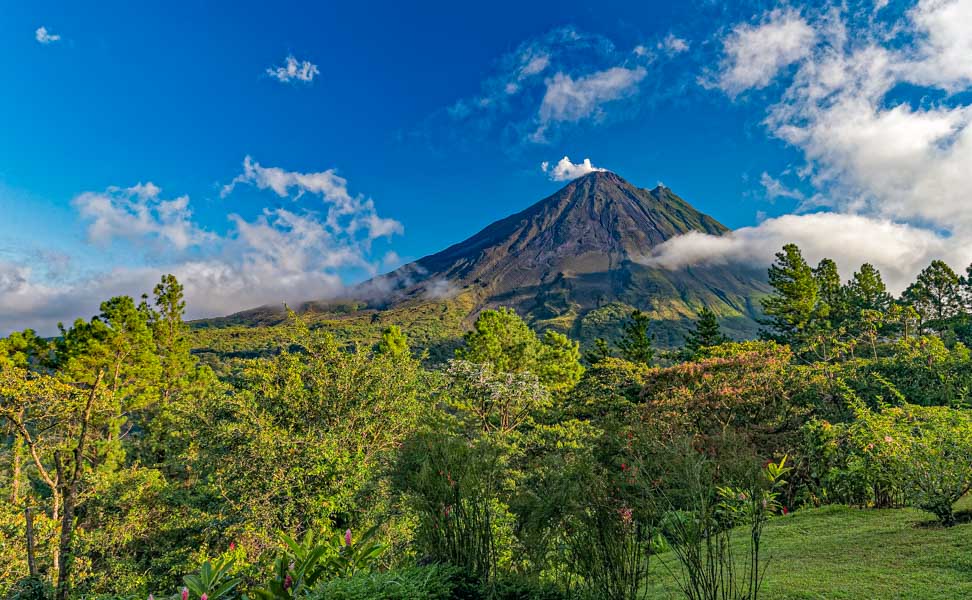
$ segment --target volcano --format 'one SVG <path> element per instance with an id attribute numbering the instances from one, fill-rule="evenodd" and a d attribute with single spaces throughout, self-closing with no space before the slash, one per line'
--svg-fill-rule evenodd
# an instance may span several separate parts
<path id="1" fill-rule="evenodd" d="M 757 331 L 758 297 L 768 292 L 764 272 L 737 266 L 721 265 L 667 269 L 652 263 L 652 250 L 667 240 L 692 231 L 719 236 L 731 231 L 713 218 L 700 212 L 663 185 L 650 190 L 636 187 L 612 172 L 596 171 L 576 179 L 552 195 L 518 213 L 491 224 L 468 239 L 358 286 L 354 293 L 367 298 L 371 308 L 384 309 L 461 297 L 469 311 L 468 322 L 484 309 L 505 306 L 513 308 L 535 327 L 561 329 L 584 341 L 611 334 L 634 308 L 650 314 L 656 339 L 662 345 L 678 345 L 702 306 L 717 313 L 726 332 L 734 338 L 752 337 Z"/>

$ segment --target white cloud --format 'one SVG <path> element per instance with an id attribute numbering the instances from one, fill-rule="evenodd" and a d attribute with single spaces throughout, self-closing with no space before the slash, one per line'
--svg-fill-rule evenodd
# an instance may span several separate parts
<path id="1" fill-rule="evenodd" d="M 669 33 L 662 41 L 658 43 L 658 48 L 671 56 L 680 54 L 689 50 L 689 43 L 684 39 Z"/>
<path id="2" fill-rule="evenodd" d="M 791 9 L 777 9 L 766 14 L 759 25 L 740 24 L 736 26 L 723 42 L 725 56 L 717 80 L 717 85 L 732 96 L 749 89 L 765 87 L 774 79 L 781 69 L 803 58 L 810 52 L 816 33 L 797 11 Z"/>
<path id="3" fill-rule="evenodd" d="M 174 273 L 186 288 L 188 315 L 192 318 L 220 315 L 268 304 L 292 303 L 335 296 L 343 290 L 342 275 L 350 270 L 374 276 L 383 262 L 370 258 L 373 239 L 402 232 L 401 223 L 378 216 L 372 200 L 347 194 L 347 181 L 330 171 L 305 174 L 264 167 L 248 158 L 242 175 L 225 191 L 228 195 L 236 184 L 251 184 L 281 196 L 299 196 L 305 193 L 321 197 L 327 209 L 325 217 L 312 210 L 269 208 L 251 220 L 234 213 L 229 215 L 230 228 L 223 235 L 206 231 L 193 221 L 188 196 L 162 200 L 161 189 L 149 183 L 126 188 L 111 187 L 104 192 L 84 192 L 73 201 L 81 219 L 88 223 L 88 240 L 106 247 L 119 238 L 129 241 L 133 252 L 144 251 L 151 266 L 118 266 L 95 273 L 65 273 L 63 266 L 67 258 L 57 253 L 22 255 L 15 259 L 0 258 L 0 336 L 16 328 L 32 327 L 45 334 L 54 334 L 56 322 L 95 315 L 100 302 L 114 295 L 137 295 L 150 291 L 163 273 Z M 397 254 L 387 253 L 384 266 L 397 259 Z M 172 248 L 183 251 L 180 256 L 173 256 Z"/>
<path id="4" fill-rule="evenodd" d="M 532 141 L 544 142 L 547 128 L 552 124 L 563 122 L 577 122 L 584 119 L 600 116 L 603 104 L 637 93 L 637 85 L 648 73 L 643 67 L 614 67 L 575 78 L 560 71 L 546 81 L 546 90 L 538 112 L 538 127 L 531 136 Z"/>
<path id="5" fill-rule="evenodd" d="M 404 227 L 396 220 L 380 217 L 376 214 L 373 201 L 360 195 L 352 197 L 347 188 L 347 180 L 337 175 L 334 169 L 319 172 L 305 173 L 284 170 L 277 167 L 264 167 L 247 155 L 244 160 L 243 172 L 222 188 L 221 196 L 226 197 L 240 184 L 254 185 L 259 189 L 272 189 L 279 197 L 288 197 L 294 192 L 295 200 L 307 193 L 318 195 L 323 199 L 328 208 L 327 221 L 332 227 L 347 227 L 352 233 L 360 230 L 367 231 L 369 240 L 403 233 Z"/>
<path id="6" fill-rule="evenodd" d="M 46 45 L 60 40 L 62 36 L 49 32 L 46 27 L 42 26 L 35 31 L 35 38 L 37 42 Z"/>
<path id="7" fill-rule="evenodd" d="M 569 181 L 595 171 L 606 171 L 606 169 L 595 167 L 589 158 L 585 158 L 581 163 L 573 163 L 568 156 L 564 156 L 557 164 L 550 168 L 550 163 L 546 161 L 540 164 L 543 172 L 548 174 L 549 178 L 554 181 Z"/>
<path id="8" fill-rule="evenodd" d="M 972 30 L 963 26 L 972 14 L 972 0 L 923 0 L 897 20 L 883 25 L 847 18 L 834 8 L 812 20 L 818 34 L 804 51 L 787 54 L 798 57 L 795 72 L 774 104 L 769 107 L 765 123 L 770 133 L 802 152 L 807 164 L 799 172 L 817 191 L 808 199 L 765 174 L 761 180 L 768 194 L 799 199 L 802 207 L 824 208 L 828 212 L 778 217 L 719 239 L 693 234 L 665 242 L 653 260 L 671 268 L 714 261 L 755 261 L 765 265 L 782 244 L 795 241 L 812 257 L 831 256 L 849 270 L 866 260 L 880 266 L 892 288 L 899 291 L 931 260 L 939 257 L 961 271 L 972 259 L 972 201 L 967 193 L 972 187 L 972 101 L 966 93 L 972 86 L 972 67 L 967 59 L 972 43 Z M 739 92 L 744 81 L 753 86 L 768 81 L 764 76 L 730 78 L 724 89 L 731 96 Z M 892 93 L 903 85 L 921 86 L 922 100 L 911 103 Z M 781 22 L 779 11 L 764 16 L 764 23 Z M 734 55 L 729 53 L 726 64 L 732 68 Z M 750 31 L 745 24 L 735 31 Z"/>
<path id="9" fill-rule="evenodd" d="M 908 79 L 916 83 L 942 87 L 950 91 L 958 91 L 972 85 L 972 33 L 969 28 L 972 23 L 972 3 L 967 0 L 921 0 L 910 14 L 916 34 L 924 39 L 915 56 L 905 68 Z"/>
<path id="10" fill-rule="evenodd" d="M 169 200 L 161 199 L 161 189 L 150 182 L 127 188 L 110 187 L 103 192 L 85 192 L 74 198 L 73 203 L 82 219 L 89 222 L 87 233 L 89 241 L 101 245 L 106 245 L 116 238 L 139 239 L 149 238 L 166 246 L 181 251 L 212 239 L 212 235 L 193 224 L 188 195 Z"/>
<path id="11" fill-rule="evenodd" d="M 270 76 L 283 83 L 289 83 L 295 81 L 307 83 L 311 83 L 319 73 L 317 65 L 305 60 L 300 62 L 292 55 L 287 55 L 284 66 L 271 67 L 266 69 L 266 73 Z"/>
<path id="12" fill-rule="evenodd" d="M 781 182 L 764 171 L 761 175 L 760 182 L 764 188 L 767 198 L 771 200 L 778 198 L 786 198 L 803 201 L 805 197 L 803 193 L 796 189 L 789 188 Z"/>
<path id="13" fill-rule="evenodd" d="M 645 263 L 674 270 L 687 266 L 735 263 L 767 265 L 784 244 L 797 243 L 810 263 L 815 263 L 825 257 L 834 258 L 846 278 L 865 261 L 879 267 L 891 291 L 900 292 L 912 281 L 916 273 L 936 258 L 943 258 L 954 266 L 966 266 L 972 259 L 972 243 L 964 243 L 922 228 L 864 216 L 824 212 L 801 215 L 789 215 L 768 219 L 756 226 L 738 229 L 724 236 L 716 236 L 695 232 L 673 238 L 656 247 Z"/>

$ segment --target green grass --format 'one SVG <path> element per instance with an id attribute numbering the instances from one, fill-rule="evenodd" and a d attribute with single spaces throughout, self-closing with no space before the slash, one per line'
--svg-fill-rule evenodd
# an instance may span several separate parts
<path id="1" fill-rule="evenodd" d="M 972 598 L 972 523 L 966 522 L 950 528 L 941 528 L 930 515 L 909 509 L 865 510 L 839 506 L 803 510 L 767 523 L 763 539 L 769 564 L 759 598 L 767 600 L 854 599 L 957 599 Z M 665 564 L 675 571 L 680 567 L 672 554 L 663 554 L 652 559 L 655 581 L 650 598 L 682 598 L 679 589 Z M 959 509 L 972 510 L 972 502 L 967 498 L 959 504 Z M 740 545 L 739 554 L 746 550 Z"/>

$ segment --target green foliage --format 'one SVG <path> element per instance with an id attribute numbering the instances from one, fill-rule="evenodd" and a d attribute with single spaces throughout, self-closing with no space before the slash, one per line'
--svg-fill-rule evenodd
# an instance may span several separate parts
<path id="1" fill-rule="evenodd" d="M 498 373 L 533 373 L 552 391 L 570 390 L 577 382 L 584 370 L 580 362 L 579 345 L 562 334 L 549 330 L 541 338 L 510 308 L 483 311 L 475 322 L 473 330 L 467 333 L 464 339 L 465 345 L 456 352 L 456 357 L 467 362 L 491 365 Z"/>
<path id="2" fill-rule="evenodd" d="M 382 332 L 381 339 L 377 345 L 376 352 L 380 354 L 389 354 L 401 356 L 409 353 L 410 349 L 407 337 L 398 325 L 391 325 Z"/>
<path id="3" fill-rule="evenodd" d="M 621 336 L 616 343 L 622 358 L 628 361 L 650 365 L 654 356 L 654 350 L 652 346 L 652 338 L 648 331 L 650 320 L 649 316 L 635 309 L 631 314 L 628 321 L 623 326 Z"/>
<path id="4" fill-rule="evenodd" d="M 946 263 L 940 260 L 935 260 L 919 274 L 915 282 L 906 289 L 903 295 L 903 299 L 914 307 L 920 317 L 921 324 L 925 324 L 929 321 L 942 321 L 957 314 L 963 307 L 959 277 Z"/>
<path id="5" fill-rule="evenodd" d="M 694 328 L 689 334 L 685 343 L 685 348 L 688 358 L 701 358 L 703 349 L 719 345 L 730 341 L 722 332 L 716 314 L 705 306 L 699 312 Z"/>
<path id="6" fill-rule="evenodd" d="M 200 465 L 211 477 L 220 494 L 233 500 L 227 508 L 236 521 L 266 541 L 278 530 L 330 529 L 334 517 L 353 510 L 357 499 L 404 438 L 411 433 L 422 413 L 418 364 L 409 355 L 375 354 L 359 349 L 344 351 L 326 331 L 308 331 L 299 320 L 294 320 L 294 348 L 270 360 L 253 362 L 242 374 L 243 391 L 217 401 L 200 442 Z"/>
<path id="7" fill-rule="evenodd" d="M 482 581 L 490 581 L 495 575 L 510 538 L 508 513 L 503 501 L 504 468 L 507 457 L 505 448 L 487 437 L 471 442 L 455 436 L 431 433 L 418 436 L 407 443 L 401 454 L 396 475 L 397 486 L 406 494 L 407 501 L 420 517 L 416 540 L 423 555 L 435 561 L 457 566 Z"/>
<path id="8" fill-rule="evenodd" d="M 371 572 L 387 546 L 371 542 L 377 529 L 373 527 L 359 539 L 354 541 L 350 528 L 343 533 L 336 533 L 327 540 L 318 542 L 312 532 L 308 532 L 299 542 L 283 533 L 279 536 L 284 548 L 272 566 L 272 579 L 267 587 L 253 590 L 254 597 L 269 600 L 283 600 L 306 597 L 316 586 L 319 581 L 340 578 L 351 578 L 358 574 Z"/>
<path id="9" fill-rule="evenodd" d="M 456 568 L 440 565 L 410 567 L 382 573 L 377 572 L 361 574 L 348 578 L 330 580 L 316 587 L 307 597 L 312 600 L 449 600 L 457 597 L 455 593 L 461 586 Z"/>
<path id="10" fill-rule="evenodd" d="M 241 583 L 241 579 L 232 575 L 233 559 L 219 559 L 213 562 L 209 561 L 204 562 L 196 573 L 186 575 L 183 580 L 191 598 L 206 598 L 212 600 L 220 600 L 234 597 L 234 590 Z"/>
<path id="11" fill-rule="evenodd" d="M 818 309 L 819 294 L 817 281 L 811 268 L 805 261 L 799 248 L 793 244 L 786 244 L 782 251 L 776 254 L 776 260 L 769 270 L 768 279 L 775 292 L 761 301 L 763 310 L 767 317 L 765 323 L 769 328 L 764 335 L 783 343 L 797 347 L 801 345 L 812 331 L 813 321 Z"/>
<path id="12" fill-rule="evenodd" d="M 860 406 L 858 418 L 871 440 L 866 448 L 880 461 L 893 470 L 900 480 L 906 502 L 910 505 L 934 514 L 944 526 L 955 524 L 953 505 L 972 488 L 972 416 L 965 411 L 939 407 L 920 407 L 906 404 L 900 407 L 888 407 L 878 413 Z"/>

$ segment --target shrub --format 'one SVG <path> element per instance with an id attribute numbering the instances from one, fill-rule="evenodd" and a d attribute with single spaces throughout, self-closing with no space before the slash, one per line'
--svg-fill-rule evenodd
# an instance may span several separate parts
<path id="1" fill-rule="evenodd" d="M 966 410 L 943 407 L 923 407 L 906 404 L 900 407 L 889 407 L 878 413 L 862 406 L 858 410 L 858 418 L 862 427 L 871 437 L 866 449 L 896 473 L 900 480 L 907 504 L 932 513 L 946 526 L 954 524 L 953 504 L 972 488 L 972 417 Z"/>
<path id="2" fill-rule="evenodd" d="M 460 584 L 458 570 L 453 567 L 437 565 L 412 567 L 381 573 L 359 574 L 351 577 L 331 580 L 317 586 L 307 597 L 311 600 L 446 600 L 453 598 Z"/>

